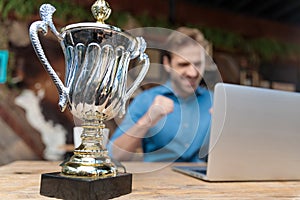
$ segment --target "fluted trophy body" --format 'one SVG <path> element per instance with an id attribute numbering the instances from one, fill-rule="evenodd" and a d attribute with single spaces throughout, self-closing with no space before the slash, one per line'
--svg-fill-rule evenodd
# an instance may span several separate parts
<path id="1" fill-rule="evenodd" d="M 73 115 L 81 119 L 97 119 L 100 117 L 106 120 L 110 119 L 116 116 L 119 112 L 123 113 L 122 107 L 132 93 L 137 88 L 131 88 L 131 90 L 126 88 L 128 67 L 130 60 L 140 55 L 140 50 L 145 48 L 145 43 L 142 38 L 135 38 L 128 34 L 119 32 L 103 25 L 99 28 L 89 27 L 89 23 L 83 23 L 73 27 L 69 27 L 63 32 L 62 36 L 64 39 L 60 42 L 64 51 L 66 62 L 66 85 L 69 95 L 70 109 Z M 137 82 L 134 86 L 139 84 Z"/>
<path id="2" fill-rule="evenodd" d="M 144 52 L 146 48 L 146 44 L 143 38 L 139 37 L 135 37 L 115 27 L 100 23 L 80 23 L 69 25 L 62 29 L 61 33 L 58 32 L 52 22 L 52 15 L 55 11 L 54 7 L 48 4 L 43 4 L 40 9 L 40 13 L 42 20 L 34 22 L 30 27 L 30 38 L 36 53 L 42 64 L 53 80 L 58 90 L 59 96 L 59 106 L 62 112 L 66 108 L 70 109 L 71 113 L 76 117 L 83 120 L 82 144 L 74 150 L 74 155 L 70 160 L 65 162 L 62 167 L 62 173 L 66 175 L 86 177 L 96 176 L 101 178 L 106 177 L 116 176 L 117 170 L 108 155 L 107 151 L 102 143 L 103 131 L 105 126 L 103 122 L 112 118 L 119 114 L 123 115 L 125 111 L 125 106 L 126 102 L 140 84 L 147 72 L 149 67 L 149 61 L 148 57 Z M 39 40 L 38 34 L 39 30 L 46 34 L 48 30 L 48 27 L 58 39 L 64 52 L 66 66 L 65 83 L 63 84 L 48 61 Z M 131 86 L 127 87 L 127 78 L 129 63 L 133 58 L 138 58 L 142 67 L 140 72 L 136 79 Z"/>

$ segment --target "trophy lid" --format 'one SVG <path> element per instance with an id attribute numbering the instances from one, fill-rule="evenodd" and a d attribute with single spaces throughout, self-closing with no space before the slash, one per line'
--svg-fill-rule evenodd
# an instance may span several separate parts
<path id="1" fill-rule="evenodd" d="M 93 15 L 96 20 L 96 22 L 85 22 L 68 25 L 61 30 L 64 31 L 71 29 L 82 28 L 90 27 L 88 28 L 93 28 L 93 27 L 97 28 L 101 28 L 114 31 L 117 32 L 122 32 L 122 30 L 120 28 L 106 24 L 105 23 L 105 19 L 106 21 L 109 17 L 111 13 L 111 9 L 108 3 L 104 0 L 96 0 L 96 2 L 92 5 L 91 10 Z"/>

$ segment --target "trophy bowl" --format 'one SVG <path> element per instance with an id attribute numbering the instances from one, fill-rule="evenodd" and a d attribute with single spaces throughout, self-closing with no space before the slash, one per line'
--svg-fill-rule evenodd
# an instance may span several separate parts
<path id="1" fill-rule="evenodd" d="M 126 102 L 137 88 L 147 73 L 149 66 L 149 60 L 146 53 L 145 55 L 146 43 L 142 37 L 135 37 L 127 33 L 116 27 L 104 24 L 104 20 L 107 19 L 111 11 L 107 3 L 103 0 L 98 0 L 92 7 L 92 11 L 98 22 L 91 22 L 72 24 L 62 28 L 61 32 L 57 31 L 51 18 L 56 9 L 51 4 L 43 4 L 40 8 L 41 21 L 37 21 L 32 23 L 29 30 L 29 35 L 34 49 L 44 68 L 49 74 L 58 90 L 59 98 L 59 107 L 62 112 L 67 108 L 71 111 L 72 115 L 82 120 L 83 131 L 81 136 L 82 140 L 81 145 L 74 150 L 74 155 L 67 161 L 62 164 L 62 170 L 60 175 L 69 178 L 103 179 L 114 177 L 118 177 L 118 171 L 116 166 L 111 160 L 103 143 L 103 130 L 105 127 L 104 121 L 111 119 L 118 115 L 124 115 Z M 46 57 L 39 39 L 39 32 L 47 34 L 49 28 L 59 41 L 65 57 L 66 68 L 65 73 L 65 82 L 64 85 L 53 69 Z M 142 67 L 136 79 L 128 88 L 127 86 L 127 77 L 129 64 L 131 60 L 137 58 Z"/>

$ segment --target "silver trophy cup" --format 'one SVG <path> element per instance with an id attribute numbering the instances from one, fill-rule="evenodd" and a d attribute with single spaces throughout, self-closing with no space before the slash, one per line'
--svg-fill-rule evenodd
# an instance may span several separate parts
<path id="1" fill-rule="evenodd" d="M 104 24 L 104 21 L 110 13 L 109 7 L 101 1 L 96 1 L 103 3 L 92 6 L 92 12 L 99 22 L 93 23 L 79 23 L 66 26 L 60 33 L 56 29 L 52 21 L 52 15 L 55 11 L 55 8 L 49 4 L 45 4 L 40 7 L 40 15 L 42 20 L 32 23 L 29 32 L 31 41 L 35 51 L 42 64 L 53 80 L 58 90 L 59 96 L 59 106 L 62 112 L 67 106 L 73 115 L 83 121 L 83 132 L 81 136 L 82 142 L 80 146 L 74 150 L 74 154 L 69 161 L 65 162 L 62 167 L 62 174 L 80 177 L 113 177 L 117 175 L 117 169 L 109 157 L 107 151 L 102 143 L 103 137 L 104 121 L 112 118 L 119 114 L 123 115 L 125 111 L 125 106 L 126 102 L 140 84 L 147 72 L 149 67 L 149 61 L 148 57 L 144 52 L 146 48 L 146 43 L 142 37 L 134 37 L 128 33 L 122 31 L 116 27 Z M 49 63 L 45 55 L 39 39 L 39 32 L 46 34 L 49 28 L 58 39 L 64 52 L 66 64 L 65 84 L 64 85 Z M 140 59 L 141 70 L 137 78 L 130 87 L 127 87 L 127 78 L 129 64 L 131 60 L 136 58 Z"/>

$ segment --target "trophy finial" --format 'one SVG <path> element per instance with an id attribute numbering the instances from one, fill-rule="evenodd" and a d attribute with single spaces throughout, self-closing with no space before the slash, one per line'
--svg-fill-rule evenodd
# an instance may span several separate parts
<path id="1" fill-rule="evenodd" d="M 98 22 L 104 24 L 104 21 L 109 18 L 110 14 L 111 14 L 111 10 L 109 4 L 104 0 L 98 0 L 92 5 L 91 10 L 93 14 L 93 15 L 97 21 Z"/>

